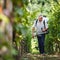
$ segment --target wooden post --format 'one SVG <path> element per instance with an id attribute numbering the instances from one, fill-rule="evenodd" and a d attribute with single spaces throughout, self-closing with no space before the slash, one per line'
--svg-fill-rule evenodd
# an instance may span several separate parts
<path id="1" fill-rule="evenodd" d="M 13 5 L 11 0 L 4 0 L 4 8 L 9 10 L 9 12 L 12 12 L 13 8 Z"/>

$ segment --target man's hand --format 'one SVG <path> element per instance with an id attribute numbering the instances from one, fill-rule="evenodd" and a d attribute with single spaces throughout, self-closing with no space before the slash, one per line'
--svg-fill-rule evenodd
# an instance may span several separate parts
<path id="1" fill-rule="evenodd" d="M 32 36 L 33 39 L 35 37 L 33 33 Z"/>
<path id="2" fill-rule="evenodd" d="M 46 30 L 47 29 L 42 29 L 42 32 L 45 32 Z"/>

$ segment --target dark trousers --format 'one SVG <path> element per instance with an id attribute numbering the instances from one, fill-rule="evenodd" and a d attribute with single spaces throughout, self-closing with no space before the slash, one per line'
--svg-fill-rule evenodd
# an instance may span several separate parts
<path id="1" fill-rule="evenodd" d="M 45 51 L 44 50 L 44 44 L 45 38 L 45 34 L 40 34 L 42 35 L 37 35 L 38 43 L 39 51 L 42 55 Z"/>

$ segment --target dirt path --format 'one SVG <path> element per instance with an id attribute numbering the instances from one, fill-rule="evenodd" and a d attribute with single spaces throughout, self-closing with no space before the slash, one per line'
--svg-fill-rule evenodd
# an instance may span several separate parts
<path id="1" fill-rule="evenodd" d="M 23 58 L 19 60 L 60 60 L 60 56 L 56 55 L 49 55 L 43 56 L 36 54 L 38 55 L 34 54 L 26 54 L 22 57 Z"/>

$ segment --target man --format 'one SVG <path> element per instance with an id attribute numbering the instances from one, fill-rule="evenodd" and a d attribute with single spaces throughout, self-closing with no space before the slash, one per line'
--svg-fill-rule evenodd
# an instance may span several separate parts
<path id="1" fill-rule="evenodd" d="M 34 33 L 36 29 L 37 40 L 38 38 L 38 43 L 39 51 L 41 55 L 45 53 L 44 48 L 45 35 L 45 33 L 48 28 L 48 25 L 45 21 L 45 28 L 44 25 L 43 21 L 44 23 L 43 16 L 41 14 L 38 18 L 38 20 L 34 22 L 32 29 L 32 35 L 34 39 L 35 34 Z"/>

